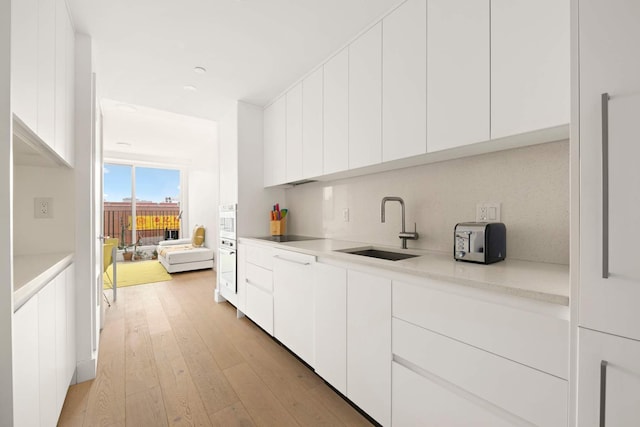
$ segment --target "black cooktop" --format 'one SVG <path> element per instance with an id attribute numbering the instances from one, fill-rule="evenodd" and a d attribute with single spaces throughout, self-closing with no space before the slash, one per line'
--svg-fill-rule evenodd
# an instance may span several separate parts
<path id="1" fill-rule="evenodd" d="M 287 242 L 303 241 L 310 240 L 318 240 L 323 238 L 306 236 L 292 235 L 285 235 L 281 236 L 269 236 L 257 237 L 255 238 L 265 240 L 282 243 Z"/>

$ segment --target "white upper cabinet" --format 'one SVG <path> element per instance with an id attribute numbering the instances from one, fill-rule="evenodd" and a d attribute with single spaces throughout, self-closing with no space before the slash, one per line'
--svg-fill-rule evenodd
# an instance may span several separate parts
<path id="1" fill-rule="evenodd" d="M 382 69 L 383 80 L 382 85 L 382 161 L 388 161 L 426 153 L 427 146 L 426 137 L 427 103 L 426 78 L 427 61 L 426 14 L 426 0 L 408 0 L 382 20 L 383 29 L 382 48 L 383 52 Z"/>
<path id="2" fill-rule="evenodd" d="M 640 203 L 636 194 L 640 183 L 640 170 L 637 165 L 640 149 L 638 144 L 640 100 L 640 58 L 635 53 L 640 35 L 640 3 L 621 0 L 602 1 L 581 0 L 579 4 L 579 32 L 580 190 L 580 273 L 579 325 L 588 328 L 640 340 L 640 315 L 637 308 L 640 297 L 640 267 L 635 252 L 640 233 L 635 225 L 640 215 Z M 603 127 L 608 124 L 608 173 L 603 172 Z M 602 188 L 608 179 L 608 197 L 603 197 Z M 602 233 L 608 226 L 608 241 Z M 609 99 L 602 101 L 605 93 L 609 94 Z"/>
<path id="3" fill-rule="evenodd" d="M 282 96 L 264 110 L 264 186 L 271 186 L 281 184 L 286 181 L 286 97 Z"/>
<path id="4" fill-rule="evenodd" d="M 432 152 L 483 141 L 490 140 L 490 0 L 427 0 L 427 7 L 427 151 Z"/>
<path id="5" fill-rule="evenodd" d="M 569 123 L 570 105 L 570 78 L 569 1 L 561 0 L 491 0 L 491 138 L 494 139 Z"/>
<path id="6" fill-rule="evenodd" d="M 349 49 L 345 49 L 324 64 L 324 108 L 324 118 L 323 129 L 324 139 L 323 150 L 324 154 L 323 173 L 327 174 L 348 170 L 348 113 L 349 97 L 348 89 Z"/>
<path id="7" fill-rule="evenodd" d="M 55 15 L 56 25 L 55 44 L 56 48 L 55 65 L 55 151 L 71 164 L 73 163 L 74 119 L 74 48 L 75 36 L 64 0 L 56 0 L 56 11 Z"/>
<path id="8" fill-rule="evenodd" d="M 66 45 L 65 53 L 66 61 L 66 68 L 65 72 L 66 78 L 66 88 L 63 94 L 58 95 L 66 98 L 66 109 L 63 114 L 66 120 L 65 154 L 65 158 L 70 164 L 74 164 L 75 128 L 75 32 L 65 4 L 64 24 L 65 24 L 66 35 L 65 39 Z"/>
<path id="9" fill-rule="evenodd" d="M 379 23 L 362 35 L 349 46 L 349 118 L 348 122 L 349 130 L 349 153 L 348 164 L 350 169 L 381 163 L 382 153 L 381 139 L 382 79 L 381 63 L 382 59 L 382 25 Z"/>
<path id="10" fill-rule="evenodd" d="M 300 180 L 303 176 L 302 154 L 303 150 L 302 140 L 303 136 L 303 92 L 302 83 L 299 83 L 286 93 L 286 181 L 291 182 Z"/>
<path id="11" fill-rule="evenodd" d="M 56 60 L 56 0 L 38 0 L 38 56 L 37 73 L 38 77 L 37 90 L 38 97 L 37 130 L 38 135 L 48 144 L 53 148 L 56 149 L 55 132 L 55 82 Z"/>
<path id="12" fill-rule="evenodd" d="M 303 80 L 302 85 L 303 96 L 302 117 L 302 162 L 303 178 L 310 178 L 322 175 L 323 171 L 323 68 L 321 67 Z"/>
<path id="13" fill-rule="evenodd" d="M 12 23 L 11 30 L 11 64 L 12 110 L 32 131 L 37 132 L 38 102 L 38 25 L 39 18 L 38 9 L 38 0 L 21 0 L 11 2 Z"/>

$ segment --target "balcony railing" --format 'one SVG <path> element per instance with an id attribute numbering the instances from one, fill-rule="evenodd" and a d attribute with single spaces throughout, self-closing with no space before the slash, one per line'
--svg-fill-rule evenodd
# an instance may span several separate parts
<path id="1" fill-rule="evenodd" d="M 165 231 L 173 231 L 174 236 L 180 228 L 180 220 L 177 219 L 180 211 L 179 207 L 160 210 L 156 209 L 148 210 L 142 210 L 138 209 L 136 213 L 136 233 L 142 245 L 155 245 L 160 241 L 165 239 Z M 114 237 L 121 239 L 122 227 L 124 227 L 124 245 L 131 245 L 135 242 L 132 236 L 132 219 L 131 210 L 124 210 L 120 207 L 111 210 L 108 206 L 104 206 L 104 235 Z"/>

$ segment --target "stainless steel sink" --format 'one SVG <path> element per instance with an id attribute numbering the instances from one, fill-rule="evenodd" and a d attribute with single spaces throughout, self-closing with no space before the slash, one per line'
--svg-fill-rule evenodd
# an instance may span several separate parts
<path id="1" fill-rule="evenodd" d="M 382 259 L 394 261 L 398 261 L 419 256 L 419 255 L 382 250 L 370 248 L 371 249 L 351 249 L 339 251 L 345 253 Z"/>

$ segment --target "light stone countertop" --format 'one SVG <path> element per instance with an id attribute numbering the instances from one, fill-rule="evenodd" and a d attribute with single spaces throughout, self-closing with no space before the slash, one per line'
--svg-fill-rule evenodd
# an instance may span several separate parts
<path id="1" fill-rule="evenodd" d="M 565 265 L 514 260 L 508 259 L 494 264 L 486 265 L 455 261 L 451 253 L 409 249 L 405 250 L 395 247 L 329 239 L 324 239 L 279 243 L 255 238 L 241 237 L 239 243 L 259 244 L 316 256 L 319 260 L 328 259 L 359 265 L 383 269 L 393 272 L 428 278 L 437 279 L 475 288 L 484 289 L 559 305 L 568 306 L 570 290 L 569 266 Z M 398 261 L 392 261 L 356 255 L 338 251 L 357 248 L 362 249 L 372 248 L 418 255 L 417 257 Z"/>
<path id="2" fill-rule="evenodd" d="M 64 252 L 52 253 L 29 255 L 15 255 L 13 259 L 14 312 L 15 312 L 69 265 L 73 262 L 74 253 Z"/>

